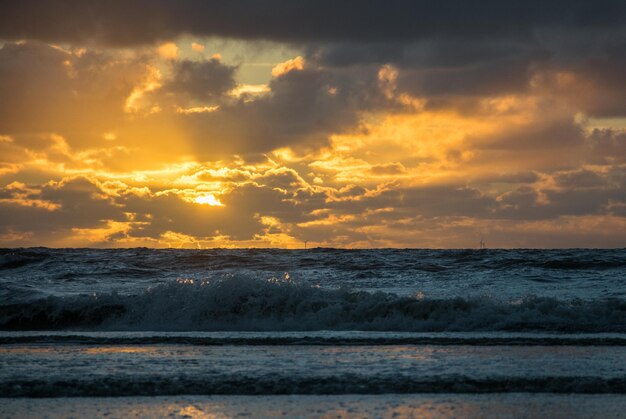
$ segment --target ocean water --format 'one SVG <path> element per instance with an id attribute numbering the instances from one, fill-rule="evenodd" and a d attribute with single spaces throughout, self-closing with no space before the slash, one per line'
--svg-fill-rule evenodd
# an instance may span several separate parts
<path id="1" fill-rule="evenodd" d="M 0 249 L 0 398 L 2 416 L 23 416 L 42 408 L 52 416 L 68 416 L 67 406 L 86 415 L 99 415 L 92 408 L 99 403 L 110 415 L 123 417 L 136 407 L 147 416 L 184 412 L 171 408 L 192 399 L 197 413 L 221 412 L 226 416 L 256 412 L 255 416 L 275 416 L 277 404 L 289 396 L 288 416 L 351 415 L 340 406 L 351 406 L 356 416 L 455 416 L 499 416 L 508 411 L 512 417 L 571 412 L 567 417 L 620 416 L 626 403 L 626 250 L 347 250 L 325 249 L 293 250 L 257 250 L 49 249 Z"/>

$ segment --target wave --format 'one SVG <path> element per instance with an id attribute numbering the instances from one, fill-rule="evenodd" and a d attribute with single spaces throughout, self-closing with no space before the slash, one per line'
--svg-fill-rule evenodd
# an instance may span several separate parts
<path id="1" fill-rule="evenodd" d="M 192 395 L 210 395 L 214 394 L 235 395 L 326 394 L 445 393 L 503 393 L 508 392 L 553 393 L 626 394 L 626 379 L 588 376 L 532 377 L 499 377 L 476 379 L 461 376 L 439 377 L 412 377 L 401 375 L 380 375 L 376 376 L 344 375 L 301 377 L 286 376 L 281 374 L 272 374 L 271 376 L 255 377 L 216 376 L 210 377 L 164 377 L 160 375 L 137 377 L 109 377 L 78 379 L 54 379 L 8 380 L 0 382 L 0 397 L 84 397 L 88 396 L 103 397 L 129 396 Z"/>
<path id="2" fill-rule="evenodd" d="M 114 346 L 125 345 L 148 345 L 163 344 L 168 345 L 229 346 L 361 346 L 422 345 L 453 346 L 568 346 L 626 346 L 626 335 L 568 335 L 534 336 L 530 334 L 523 336 L 444 336 L 435 334 L 414 336 L 371 336 L 372 332 L 360 332 L 355 336 L 321 336 L 304 332 L 299 336 L 281 336 L 279 331 L 263 336 L 245 336 L 245 332 L 239 332 L 239 336 L 197 336 L 180 335 L 120 336 L 99 336 L 80 334 L 49 334 L 30 335 L 0 335 L 0 345 L 51 344 L 108 345 Z"/>
<path id="3" fill-rule="evenodd" d="M 0 271 L 27 268 L 36 268 L 64 272 L 79 264 L 96 264 L 98 269 L 106 273 L 110 267 L 114 274 L 123 274 L 127 268 L 131 273 L 147 269 L 154 274 L 155 267 L 175 270 L 186 269 L 227 269 L 285 270 L 315 268 L 328 268 L 340 271 L 382 271 L 395 272 L 400 271 L 433 272 L 462 270 L 504 270 L 534 268 L 548 271 L 561 270 L 567 271 L 588 270 L 618 270 L 626 268 L 626 249 L 562 249 L 558 250 L 516 249 L 505 250 L 501 249 L 478 250 L 472 249 L 443 250 L 421 249 L 340 249 L 318 248 L 304 250 L 261 249 L 215 249 L 197 250 L 132 248 L 128 249 L 76 249 L 20 248 L 16 249 L 0 249 Z"/>
<path id="4" fill-rule="evenodd" d="M 18 249 L 14 250 L 6 249 L 0 249 L 0 270 L 4 270 L 20 268 L 28 265 L 42 262 L 51 256 L 49 252 L 38 249 Z"/>
<path id="5" fill-rule="evenodd" d="M 504 302 L 491 297 L 437 299 L 425 298 L 419 294 L 414 297 L 404 297 L 389 293 L 357 291 L 342 289 L 331 290 L 292 281 L 288 278 L 262 280 L 248 276 L 232 275 L 216 279 L 198 281 L 184 279 L 150 288 L 138 295 L 98 294 L 63 297 L 53 296 L 23 303 L 0 305 L 0 330 L 140 330 L 173 331 L 288 331 L 333 330 L 405 331 L 421 332 L 442 331 L 550 331 L 573 332 L 626 332 L 626 301 L 618 298 L 602 300 L 564 300 L 542 297 L 528 297 L 520 300 Z"/>

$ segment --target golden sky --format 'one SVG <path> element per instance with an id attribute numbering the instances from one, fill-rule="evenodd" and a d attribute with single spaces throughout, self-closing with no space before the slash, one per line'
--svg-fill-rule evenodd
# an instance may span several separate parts
<path id="1" fill-rule="evenodd" d="M 400 14 L 365 8 L 363 14 L 382 12 L 381 23 L 364 33 L 359 18 L 348 29 L 337 19 L 305 18 L 294 6 L 280 12 L 285 25 L 277 27 L 255 20 L 255 10 L 243 14 L 227 8 L 214 12 L 233 24 L 206 26 L 188 10 L 200 15 L 214 11 L 191 1 L 171 22 L 152 10 L 135 25 L 121 18 L 125 2 L 116 2 L 98 18 L 82 9 L 59 11 L 64 27 L 27 1 L 0 11 L 0 80 L 0 246 L 103 247 L 302 247 L 305 240 L 312 246 L 353 247 L 476 247 L 482 237 L 489 247 L 626 247 L 626 22 L 608 15 L 587 23 L 584 10 L 564 16 L 545 10 L 541 18 L 522 14 L 518 29 L 508 11 L 492 11 L 504 24 L 478 28 L 480 21 L 464 26 L 438 8 L 429 13 L 450 26 L 450 37 L 428 26 L 414 31 Z"/>

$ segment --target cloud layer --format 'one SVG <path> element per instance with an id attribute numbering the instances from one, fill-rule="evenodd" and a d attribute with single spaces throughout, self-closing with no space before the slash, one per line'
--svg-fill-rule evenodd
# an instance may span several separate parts
<path id="1" fill-rule="evenodd" d="M 475 247 L 482 236 L 491 247 L 626 247 L 626 8 L 622 2 L 480 2 L 365 2 L 124 2 L 22 2 L 0 5 L 0 246 L 301 246 L 303 241 L 322 246 Z M 276 59 L 279 50 L 296 51 L 293 55 Z M 264 84 L 244 83 L 251 73 Z"/>
<path id="2" fill-rule="evenodd" d="M 54 0 L 43 3 L 33 0 L 3 4 L 0 37 L 17 39 L 26 38 L 57 42 L 73 42 L 98 41 L 112 44 L 129 45 L 166 40 L 182 35 L 232 37 L 252 40 L 267 39 L 281 42 L 354 41 L 412 41 L 426 38 L 509 37 L 523 38 L 531 36 L 533 31 L 543 28 L 560 27 L 585 29 L 621 26 L 626 9 L 623 2 L 611 0 L 590 2 L 582 1 L 554 1 L 548 3 L 534 0 L 503 2 L 491 0 L 473 4 L 458 0 L 436 1 L 377 0 L 365 2 L 353 0 L 340 2 L 312 0 L 299 1 L 275 0 L 260 2 L 249 0 L 237 0 L 226 2 L 193 0 L 171 1 L 164 0 L 112 1 L 91 0 L 83 1 L 69 1 Z"/>

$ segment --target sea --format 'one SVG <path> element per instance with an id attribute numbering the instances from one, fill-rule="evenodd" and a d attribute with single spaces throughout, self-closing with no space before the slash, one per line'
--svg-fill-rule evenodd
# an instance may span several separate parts
<path id="1" fill-rule="evenodd" d="M 489 249 L 436 250 L 420 249 L 376 249 L 356 250 L 319 248 L 295 250 L 263 249 L 19 249 L 0 249 L 0 417 L 554 417 L 626 417 L 626 250 L 574 249 L 559 250 Z"/>

